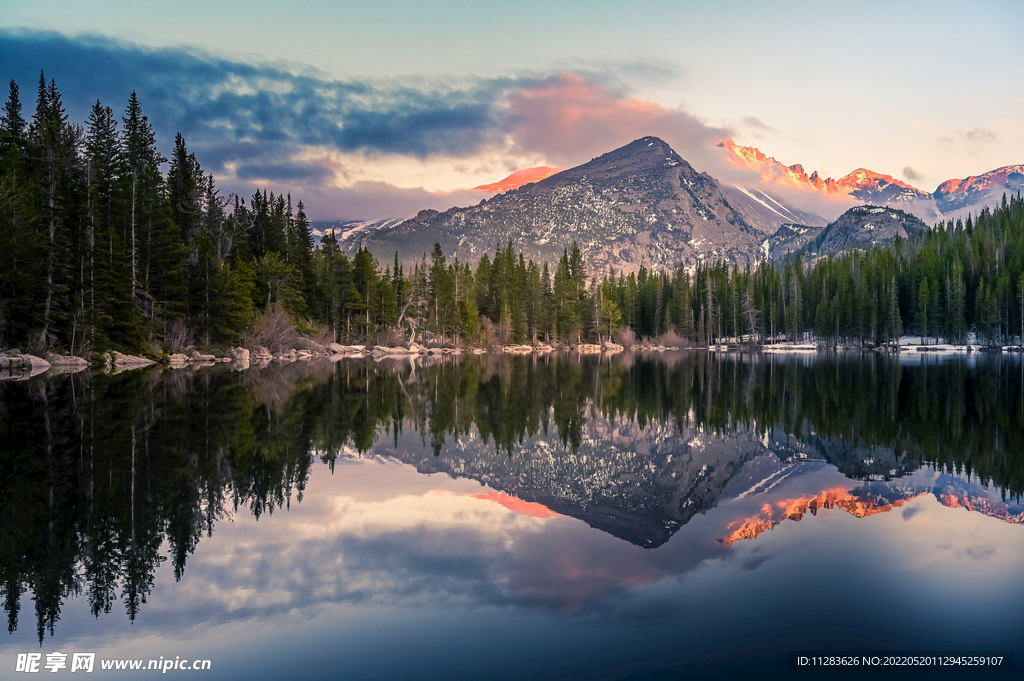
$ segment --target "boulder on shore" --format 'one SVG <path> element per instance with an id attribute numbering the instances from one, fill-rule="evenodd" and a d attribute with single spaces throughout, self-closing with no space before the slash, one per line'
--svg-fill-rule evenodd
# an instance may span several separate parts
<path id="1" fill-rule="evenodd" d="M 39 374 L 47 370 L 51 367 L 50 363 L 43 359 L 29 354 L 20 353 L 20 351 L 14 350 L 5 353 L 0 353 L 0 380 L 23 380 Z"/>
<path id="2" fill-rule="evenodd" d="M 21 353 L 16 350 L 5 353 L 0 353 L 0 368 L 9 369 L 25 369 L 40 368 L 45 369 L 50 367 L 51 363 L 44 359 L 25 353 Z"/>
<path id="3" fill-rule="evenodd" d="M 90 364 L 85 358 L 71 355 L 61 355 L 53 353 L 48 353 L 46 360 L 50 365 L 55 366 L 86 367 Z"/>
<path id="4" fill-rule="evenodd" d="M 113 365 L 117 367 L 131 368 L 147 366 L 157 363 L 153 360 L 138 356 L 126 355 L 112 350 L 110 354 Z"/>
<path id="5" fill-rule="evenodd" d="M 365 346 L 361 345 L 343 345 L 336 343 L 331 343 L 326 346 L 326 348 L 331 354 L 336 356 L 353 355 L 359 355 L 365 353 Z"/>

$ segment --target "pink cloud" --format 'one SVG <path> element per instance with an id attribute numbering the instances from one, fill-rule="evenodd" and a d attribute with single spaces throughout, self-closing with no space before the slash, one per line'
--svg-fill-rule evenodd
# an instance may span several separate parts
<path id="1" fill-rule="evenodd" d="M 717 140 L 729 134 L 728 130 L 708 125 L 688 113 L 618 93 L 601 83 L 590 82 L 573 72 L 564 72 L 532 85 L 512 91 L 506 98 L 508 109 L 513 121 L 512 135 L 517 145 L 527 152 L 542 153 L 550 161 L 566 166 L 576 165 L 644 136 L 653 135 L 663 138 L 700 171 L 720 162 L 711 149 Z"/>

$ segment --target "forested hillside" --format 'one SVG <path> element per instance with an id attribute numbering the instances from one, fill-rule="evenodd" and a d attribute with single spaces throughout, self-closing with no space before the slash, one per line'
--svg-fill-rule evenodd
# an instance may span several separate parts
<path id="1" fill-rule="evenodd" d="M 290 197 L 257 192 L 249 199 L 221 196 L 211 175 L 205 173 L 179 133 L 169 159 L 162 157 L 152 128 L 135 93 L 130 96 L 121 118 L 97 100 L 84 127 L 69 121 L 56 84 L 40 75 L 35 112 L 28 120 L 23 115 L 18 85 L 12 80 L 0 125 L 0 345 L 25 345 L 38 350 L 64 348 L 78 354 L 111 347 L 147 349 L 173 339 L 212 342 L 237 341 L 256 309 L 285 299 L 298 314 L 307 312 L 302 294 L 313 287 L 312 241 L 301 201 L 293 208 Z"/>
<path id="2" fill-rule="evenodd" d="M 905 332 L 962 343 L 973 328 L 980 342 L 1019 342 L 1024 335 L 1024 204 L 1019 195 L 966 221 L 946 222 L 888 248 L 854 249 L 805 265 L 801 260 L 739 269 L 720 262 L 653 271 L 644 266 L 630 275 L 590 271 L 578 246 L 567 249 L 555 263 L 529 261 L 508 242 L 471 264 L 437 246 L 417 261 L 380 264 L 364 249 L 349 259 L 331 233 L 315 248 L 302 200 L 257 190 L 250 198 L 223 195 L 178 134 L 169 158 L 163 157 L 141 103 L 133 92 L 120 116 L 97 100 L 84 127 L 69 121 L 56 84 L 40 75 L 34 115 L 24 116 L 18 86 L 12 81 L 0 121 L 0 347 L 22 346 L 39 352 L 62 350 L 82 355 L 114 347 L 158 354 L 197 345 L 240 344 L 265 313 L 289 319 L 310 337 L 392 343 L 406 338 L 451 343 L 554 341 L 565 343 L 622 336 L 657 337 L 672 332 L 679 343 L 706 344 L 732 338 L 754 343 L 815 339 L 833 344 L 887 345 Z"/>

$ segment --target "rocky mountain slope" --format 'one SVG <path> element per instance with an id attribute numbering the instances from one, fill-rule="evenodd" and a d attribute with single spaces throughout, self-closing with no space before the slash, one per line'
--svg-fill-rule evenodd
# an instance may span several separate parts
<path id="1" fill-rule="evenodd" d="M 841 215 L 838 219 L 824 227 L 793 224 L 782 225 L 768 240 L 766 248 L 769 258 L 776 259 L 803 252 L 809 262 L 822 256 L 855 249 L 863 250 L 876 246 L 883 246 L 893 243 L 898 235 L 903 238 L 928 230 L 928 226 L 918 217 L 905 211 L 889 207 L 865 205 L 852 208 Z"/>
<path id="2" fill-rule="evenodd" d="M 816 226 L 824 226 L 828 221 L 816 214 L 801 210 L 785 202 L 778 197 L 755 188 L 748 188 L 726 185 L 722 187 L 731 204 L 742 212 L 750 222 L 763 231 L 772 233 L 784 224 L 800 224 Z"/>
<path id="3" fill-rule="evenodd" d="M 638 269 L 640 265 L 674 267 L 680 263 L 691 265 L 704 259 L 722 259 L 741 264 L 758 260 L 764 239 L 781 224 L 797 220 L 825 222 L 812 215 L 791 209 L 769 197 L 726 193 L 713 177 L 700 173 L 659 138 L 644 137 L 582 165 L 486 199 L 475 206 L 439 211 L 423 210 L 416 217 L 392 227 L 360 229 L 346 235 L 341 246 L 351 252 L 363 245 L 386 260 L 397 250 L 403 260 L 429 253 L 435 242 L 463 260 L 473 261 L 510 240 L 530 260 L 554 262 L 574 242 L 578 242 L 592 272 Z"/>
<path id="4" fill-rule="evenodd" d="M 357 234 L 365 232 L 374 232 L 387 229 L 401 223 L 402 219 L 389 218 L 385 219 L 362 221 L 314 221 L 310 223 L 311 233 L 316 243 L 319 244 L 324 236 L 333 233 L 338 240 L 342 242 L 356 238 Z"/>

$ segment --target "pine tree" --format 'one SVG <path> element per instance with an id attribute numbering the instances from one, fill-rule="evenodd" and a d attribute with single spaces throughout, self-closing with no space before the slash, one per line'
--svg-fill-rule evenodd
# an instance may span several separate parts
<path id="1" fill-rule="evenodd" d="M 25 132 L 27 123 L 22 115 L 22 106 L 19 95 L 19 87 L 13 79 L 9 82 L 9 94 L 3 108 L 3 112 L 0 116 L 0 154 L 5 154 L 11 145 L 17 146 L 23 155 L 26 150 L 26 139 Z"/>
<path id="2" fill-rule="evenodd" d="M 170 160 L 170 166 L 167 178 L 167 191 L 172 209 L 172 217 L 184 241 L 194 252 L 196 240 L 202 230 L 202 211 L 200 202 L 207 188 L 202 171 L 194 155 L 187 151 L 185 140 L 179 131 L 176 136 L 175 147 Z"/>
<path id="3" fill-rule="evenodd" d="M 25 161 L 17 145 L 9 145 L 0 163 L 0 347 L 22 343 L 27 340 L 37 320 L 38 306 L 35 294 L 44 275 L 41 264 L 45 262 L 46 242 L 38 226 L 40 217 L 35 207 L 35 197 L 38 191 L 36 183 L 30 178 Z"/>
<path id="4" fill-rule="evenodd" d="M 77 160 L 76 150 L 81 132 L 69 124 L 55 81 L 51 80 L 48 86 L 41 72 L 36 107 L 31 131 L 35 162 L 42 191 L 42 215 L 47 244 L 42 316 L 39 342 L 45 348 L 54 340 L 53 325 L 66 311 L 66 302 L 62 295 L 68 290 L 65 271 L 68 236 L 65 232 L 65 223 L 71 203 L 72 172 Z"/>
<path id="5" fill-rule="evenodd" d="M 929 310 L 931 297 L 929 288 L 928 277 L 922 277 L 920 285 L 918 289 L 916 303 L 916 329 L 921 338 L 921 345 L 925 344 L 925 340 L 929 333 Z"/>
<path id="6" fill-rule="evenodd" d="M 964 343 L 966 339 L 965 308 L 966 301 L 963 268 L 959 258 L 955 258 L 952 263 L 951 272 L 950 291 L 951 299 L 949 325 L 951 332 L 950 342 L 958 344 Z"/>
<path id="7" fill-rule="evenodd" d="M 85 150 L 87 203 L 86 228 L 82 241 L 83 264 L 80 297 L 81 309 L 86 311 L 86 330 L 91 344 L 95 347 L 100 319 L 111 319 L 115 311 L 109 307 L 118 304 L 118 298 L 110 288 L 111 279 L 116 276 L 111 270 L 109 259 L 102 256 L 113 250 L 113 245 L 103 248 L 104 236 L 113 239 L 115 232 L 115 213 L 119 175 L 121 164 L 117 135 L 117 122 L 112 109 L 104 106 L 97 100 L 91 109 L 87 127 Z M 104 340 L 109 329 L 99 331 Z"/>
<path id="8" fill-rule="evenodd" d="M 166 160 L 157 153 L 155 136 L 147 117 L 142 114 L 141 104 L 133 90 L 122 119 L 121 154 L 124 164 L 124 174 L 122 180 L 124 213 L 124 239 L 130 260 L 132 305 L 148 298 L 144 279 L 141 253 L 145 238 L 144 230 L 157 220 L 162 221 L 163 199 L 161 195 L 162 178 L 159 173 L 159 164 Z"/>
<path id="9" fill-rule="evenodd" d="M 315 307 L 316 291 L 316 279 L 313 266 L 314 243 L 303 201 L 299 199 L 293 227 L 293 241 L 292 245 L 293 257 L 292 261 L 300 279 L 300 289 L 309 307 Z M 396 278 L 395 287 L 400 290 L 400 273 Z M 400 309 L 401 301 L 396 298 L 396 306 Z"/>

